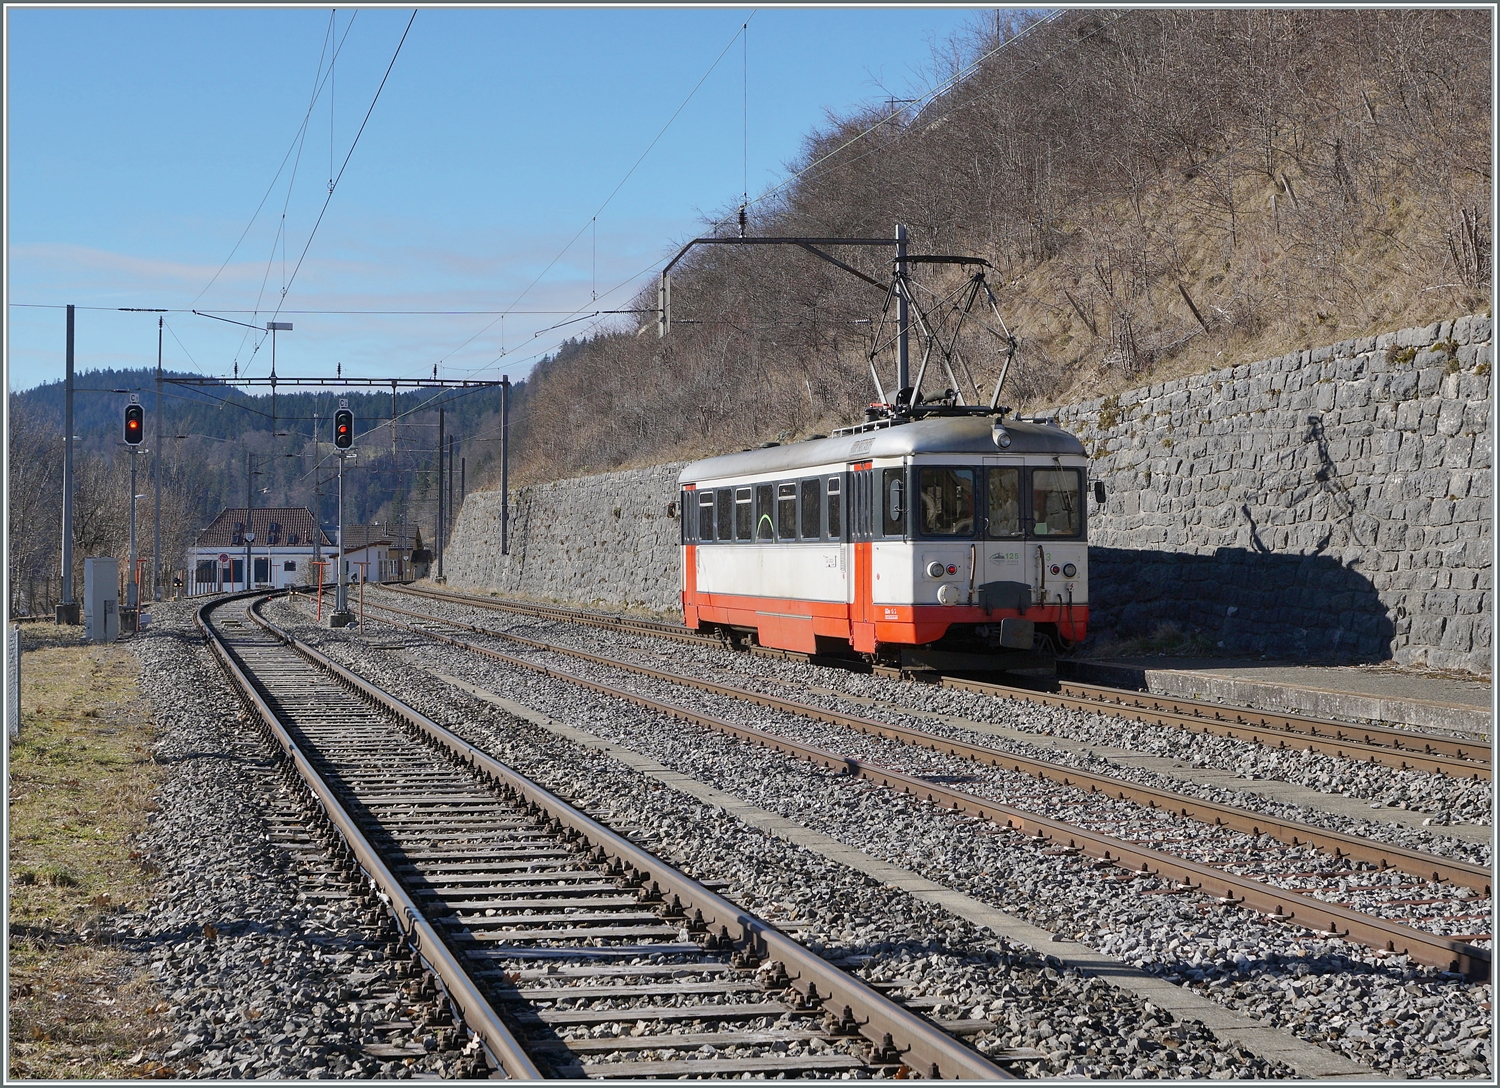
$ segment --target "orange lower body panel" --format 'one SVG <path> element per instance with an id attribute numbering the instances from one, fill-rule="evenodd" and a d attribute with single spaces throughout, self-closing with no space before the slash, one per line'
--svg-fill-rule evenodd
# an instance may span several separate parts
<path id="1" fill-rule="evenodd" d="M 817 635 L 850 643 L 857 652 L 873 653 L 878 644 L 921 645 L 940 640 L 953 624 L 997 623 L 1000 619 L 1023 616 L 1018 610 L 985 610 L 975 607 L 955 606 L 865 605 L 873 622 L 864 622 L 853 616 L 854 606 L 841 602 L 820 602 L 721 594 L 684 592 L 684 623 L 695 629 L 705 624 L 721 624 L 757 630 L 760 645 L 803 652 L 815 652 Z M 1089 611 L 1087 605 L 1029 607 L 1023 617 L 1035 622 L 1056 624 L 1062 637 L 1073 643 L 1085 637 Z"/>

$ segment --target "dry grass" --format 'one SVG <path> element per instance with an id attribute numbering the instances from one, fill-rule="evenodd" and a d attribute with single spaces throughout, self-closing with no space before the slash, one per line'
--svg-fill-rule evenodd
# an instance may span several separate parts
<path id="1" fill-rule="evenodd" d="M 79 629 L 27 624 L 26 642 L 37 647 L 22 656 L 22 736 L 11 746 L 9 790 L 9 913 L 10 1078 L 113 1078 L 149 1075 L 149 1069 L 128 1064 L 160 1022 L 154 1014 L 164 1009 L 149 980 L 107 936 L 109 913 L 141 907 L 152 895 L 152 875 L 131 843 L 145 827 L 161 772 L 148 753 L 153 727 L 138 696 L 136 663 L 121 647 L 76 646 Z"/>

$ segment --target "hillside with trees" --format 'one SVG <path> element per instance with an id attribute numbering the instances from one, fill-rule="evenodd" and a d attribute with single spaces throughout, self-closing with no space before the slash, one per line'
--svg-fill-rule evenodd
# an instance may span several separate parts
<path id="1" fill-rule="evenodd" d="M 833 120 L 812 135 L 780 187 L 745 210 L 749 235 L 889 236 L 898 221 L 910 227 L 912 253 L 975 254 L 991 262 L 986 276 L 1019 347 L 1002 402 L 1032 410 L 1323 343 L 1486 309 L 1491 279 L 1491 13 L 1477 10 L 1142 10 L 977 14 L 968 36 L 953 42 L 931 77 L 945 92 L 904 112 L 882 107 Z M 535 370 L 515 417 L 521 479 L 545 479 L 729 450 L 851 423 L 874 396 L 867 353 L 885 301 L 879 290 L 794 248 L 711 246 L 692 251 L 673 272 L 671 335 L 657 339 L 654 314 L 567 345 Z M 1004 344 L 975 324 L 956 343 L 987 399 Z M 915 270 L 917 299 L 936 319 L 953 317 L 943 298 L 961 286 L 962 269 L 925 264 Z M 877 281 L 889 279 L 889 251 L 840 250 L 839 256 Z M 702 233 L 735 235 L 739 208 L 729 208 Z M 657 306 L 654 283 L 633 304 L 643 310 Z M 890 352 L 876 361 L 890 375 Z"/>
<path id="2" fill-rule="evenodd" d="M 416 389 L 399 392 L 393 405 L 390 393 L 279 392 L 273 408 L 269 395 L 251 396 L 225 383 L 203 386 L 164 384 L 162 508 L 163 553 L 169 570 L 179 568 L 185 549 L 224 506 L 245 506 L 247 487 L 254 490 L 254 506 L 307 506 L 326 528 L 337 524 L 336 463 L 330 424 L 339 399 L 346 399 L 355 415 L 356 457 L 347 463 L 344 482 L 346 523 L 406 524 L 431 542 L 437 522 L 439 408 L 443 409 L 445 434 L 454 436 L 455 467 L 468 469 L 452 486 L 456 514 L 465 477 L 470 484 L 499 453 L 499 390 Z M 98 370 L 79 373 L 75 385 L 75 584 L 80 587 L 85 556 L 126 556 L 129 530 L 130 459 L 120 439 L 126 392 L 135 392 L 146 407 L 146 438 L 137 468 L 137 527 L 138 555 L 150 555 L 154 507 L 150 449 L 155 439 L 154 370 Z M 48 614 L 59 591 L 64 385 L 55 381 L 9 397 L 10 520 L 8 546 L 12 613 Z"/>

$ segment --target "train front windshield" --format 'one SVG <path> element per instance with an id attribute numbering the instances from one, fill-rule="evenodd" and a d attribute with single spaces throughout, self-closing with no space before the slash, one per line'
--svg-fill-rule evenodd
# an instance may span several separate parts
<path id="1" fill-rule="evenodd" d="M 1032 489 L 1033 531 L 1036 536 L 1076 536 L 1081 532 L 1080 473 L 1076 468 L 1036 468 L 1031 473 Z"/>
<path id="2" fill-rule="evenodd" d="M 941 535 L 971 535 L 974 527 L 974 471 L 970 469 L 942 468 L 921 468 L 919 475 L 919 485 L 921 530 L 924 534 Z"/>

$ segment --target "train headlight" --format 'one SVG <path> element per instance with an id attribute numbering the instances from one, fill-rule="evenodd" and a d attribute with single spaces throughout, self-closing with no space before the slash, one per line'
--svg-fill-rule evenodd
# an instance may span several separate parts
<path id="1" fill-rule="evenodd" d="M 934 561 L 927 566 L 926 571 L 929 577 L 936 579 L 941 578 L 944 573 L 945 569 L 942 563 Z"/>
<path id="2" fill-rule="evenodd" d="M 997 447 L 1003 449 L 1008 448 L 1012 442 L 1011 436 L 1006 428 L 1000 423 L 996 422 L 992 429 L 992 440 Z"/>
<path id="3" fill-rule="evenodd" d="M 1072 578 L 1076 575 L 1077 571 L 1076 565 L 1072 563 L 1068 563 L 1063 566 L 1063 573 L 1065 577 Z"/>

